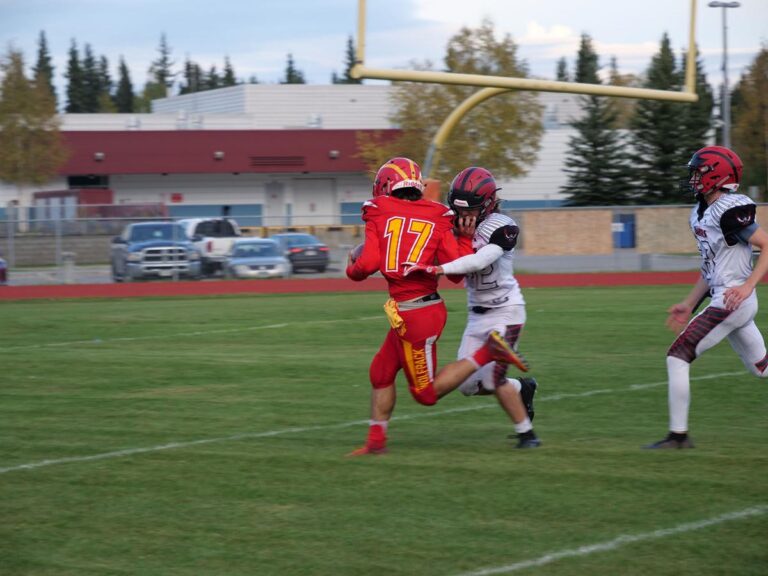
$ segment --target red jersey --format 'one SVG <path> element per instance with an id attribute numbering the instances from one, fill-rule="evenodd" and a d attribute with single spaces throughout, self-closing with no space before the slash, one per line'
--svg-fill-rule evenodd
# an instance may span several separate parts
<path id="1" fill-rule="evenodd" d="M 436 291 L 438 282 L 437 277 L 425 274 L 414 274 L 403 277 L 404 264 L 442 264 L 458 258 L 459 252 L 453 229 L 454 212 L 447 206 L 431 200 L 423 199 L 415 201 L 404 200 L 391 196 L 379 196 L 364 203 L 362 217 L 365 224 L 365 242 L 363 251 L 356 261 L 347 268 L 347 277 L 359 282 L 379 270 L 388 282 L 390 297 L 400 302 L 428 295 Z"/>

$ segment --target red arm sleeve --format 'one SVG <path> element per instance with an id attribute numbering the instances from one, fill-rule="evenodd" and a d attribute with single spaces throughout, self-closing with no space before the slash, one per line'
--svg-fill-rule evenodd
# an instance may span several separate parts
<path id="1" fill-rule="evenodd" d="M 363 251 L 358 259 L 353 263 L 348 264 L 346 271 L 347 277 L 354 281 L 362 281 L 379 269 L 380 258 L 379 249 L 379 241 L 374 222 L 367 221 L 365 229 L 365 239 Z"/>
<path id="2" fill-rule="evenodd" d="M 444 234 L 443 239 L 437 253 L 437 258 L 438 264 L 443 264 L 454 260 L 460 257 L 460 246 L 452 230 L 447 230 Z M 464 277 L 463 275 L 447 275 L 446 277 L 453 283 L 458 283 L 462 281 Z M 471 238 L 470 240 L 470 252 L 471 250 Z"/>
<path id="3" fill-rule="evenodd" d="M 472 244 L 472 238 L 465 236 L 458 236 L 457 241 L 459 253 L 460 256 L 464 256 L 469 255 L 475 253 Z"/>

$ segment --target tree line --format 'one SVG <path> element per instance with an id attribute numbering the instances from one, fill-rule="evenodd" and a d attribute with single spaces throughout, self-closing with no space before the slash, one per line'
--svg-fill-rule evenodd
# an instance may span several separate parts
<path id="1" fill-rule="evenodd" d="M 148 70 L 148 80 L 142 89 L 137 91 L 134 87 L 133 77 L 122 55 L 119 59 L 116 81 L 111 75 L 108 58 L 103 55 L 97 56 L 89 43 L 85 43 L 81 49 L 74 38 L 71 42 L 64 76 L 67 81 L 65 93 L 60 101 L 53 82 L 55 72 L 45 32 L 41 31 L 38 38 L 37 57 L 33 72 L 36 78 L 45 78 L 44 83 L 55 104 L 68 113 L 127 113 L 150 112 L 152 100 L 175 94 L 188 94 L 246 83 L 259 84 L 255 75 L 245 79 L 238 78 L 230 59 L 226 55 L 220 71 L 215 64 L 206 69 L 187 56 L 180 69 L 172 55 L 172 51 L 165 34 L 161 35 L 156 57 L 151 63 Z M 355 62 L 355 50 L 351 35 L 347 41 L 344 73 L 340 75 L 333 71 L 330 81 L 335 84 L 361 83 L 358 79 L 353 79 L 349 73 Z M 304 72 L 296 66 L 293 55 L 288 52 L 281 84 L 306 84 Z"/>
<path id="2" fill-rule="evenodd" d="M 588 96 L 578 97 L 582 115 L 570 122 L 574 129 L 562 167 L 552 168 L 566 172 L 567 181 L 560 191 L 571 206 L 638 204 L 686 203 L 692 200 L 679 194 L 678 182 L 692 153 L 713 140 L 720 141 L 720 122 L 714 114 L 716 100 L 700 62 L 696 60 L 698 102 L 693 104 Z M 19 183 L 43 183 L 54 174 L 65 156 L 58 133 L 57 96 L 52 80 L 54 72 L 45 36 L 41 31 L 37 59 L 28 79 L 22 53 L 11 48 L 0 63 L 3 76 L 0 86 L 0 180 Z M 527 174 L 537 157 L 543 132 L 543 111 L 534 92 L 509 91 L 477 106 L 463 118 L 444 147 L 432 175 L 447 183 L 457 171 L 471 164 L 489 167 L 498 178 L 513 179 Z M 179 72 L 164 34 L 149 70 L 149 80 L 140 94 L 135 92 L 127 66 L 121 57 L 117 82 L 111 79 L 107 57 L 97 56 L 87 43 L 81 52 L 73 39 L 66 69 L 65 112 L 148 112 L 150 100 L 166 96 L 177 88 L 182 95 L 241 83 L 227 57 L 220 74 L 214 66 L 205 71 L 188 58 Z M 396 82 L 392 125 L 402 129 L 395 140 L 378 133 L 358 136 L 359 155 L 372 170 L 394 154 L 423 159 L 437 129 L 450 113 L 478 89 L 464 86 Z M 736 85 L 731 96 L 732 146 L 745 162 L 743 190 L 755 185 L 764 196 L 768 177 L 768 46 L 764 46 Z M 684 83 L 686 58 L 674 55 L 668 35 L 664 34 L 648 68 L 641 75 L 621 75 L 615 57 L 602 67 L 589 34 L 583 34 L 571 73 L 566 57 L 557 62 L 555 73 L 558 80 L 679 91 Z M 478 28 L 463 28 L 448 41 L 442 71 L 528 78 L 528 64 L 518 56 L 518 47 L 509 34 L 498 39 L 492 22 L 487 20 Z M 348 38 L 344 74 L 332 74 L 333 83 L 360 83 L 349 75 L 356 58 L 352 38 Z M 305 83 L 304 75 L 288 53 L 283 83 Z M 433 63 L 411 62 L 414 69 L 435 70 Z"/>

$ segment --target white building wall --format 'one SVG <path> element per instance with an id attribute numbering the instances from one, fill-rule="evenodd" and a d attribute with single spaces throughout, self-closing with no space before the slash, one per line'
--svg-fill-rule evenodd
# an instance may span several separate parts
<path id="1" fill-rule="evenodd" d="M 281 129 L 314 127 L 320 129 L 391 129 L 393 87 L 386 85 L 240 85 L 234 87 L 156 100 L 151 114 L 65 114 L 61 116 L 63 130 L 188 130 Z M 170 193 L 184 193 L 184 204 L 264 204 L 264 210 L 284 216 L 288 210 L 305 210 L 308 218 L 313 213 L 334 214 L 346 203 L 361 203 L 370 196 L 371 184 L 370 174 L 354 175 L 310 175 L 312 182 L 296 175 L 173 175 L 115 176 L 110 179 L 110 187 L 116 192 L 116 202 L 170 202 Z M 575 133 L 568 123 L 580 116 L 579 95 L 539 93 L 538 97 L 544 107 L 543 120 L 545 128 L 537 161 L 524 177 L 500 182 L 502 199 L 530 205 L 558 204 L 563 197 L 559 189 L 567 181 L 563 168 L 568 149 L 568 141 Z M 39 187 L 29 188 L 20 196 L 15 186 L 0 182 L 0 210 L 11 200 L 30 199 L 33 191 L 67 188 L 66 180 L 59 179 Z M 280 200 L 270 205 L 265 186 L 270 182 L 283 186 Z M 323 197 L 312 208 L 303 187 Z M 329 179 L 334 184 L 322 187 L 315 181 Z M 291 195 L 297 190 L 296 203 Z"/>
<path id="2" fill-rule="evenodd" d="M 250 85 L 246 84 L 223 89 L 171 97 L 153 101 L 153 113 L 172 114 L 202 115 L 207 118 L 210 114 L 239 114 L 247 117 L 250 129 L 318 128 L 335 129 L 384 129 L 393 127 L 389 120 L 394 111 L 390 97 L 393 88 L 387 85 Z"/>

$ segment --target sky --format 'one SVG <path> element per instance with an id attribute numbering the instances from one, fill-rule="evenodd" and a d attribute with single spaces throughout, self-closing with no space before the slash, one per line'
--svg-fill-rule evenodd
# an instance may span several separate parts
<path id="1" fill-rule="evenodd" d="M 254 77 L 261 83 L 278 83 L 284 76 L 288 53 L 309 84 L 329 84 L 333 73 L 344 74 L 347 38 L 357 36 L 359 0 L 0 0 L 0 48 L 5 55 L 9 46 L 22 51 L 30 68 L 36 61 L 39 32 L 45 32 L 55 68 L 60 100 L 66 84 L 63 75 L 72 38 L 76 40 L 80 49 L 88 42 L 97 57 L 106 56 L 115 79 L 120 56 L 125 58 L 135 90 L 144 85 L 151 61 L 157 57 L 161 34 L 165 35 L 178 71 L 187 58 L 207 69 L 215 65 L 220 72 L 228 56 L 239 79 Z M 485 17 L 491 19 L 499 36 L 509 34 L 518 46 L 518 54 L 534 77 L 554 79 L 557 60 L 565 56 L 572 71 L 582 32 L 590 35 L 603 66 L 615 55 L 621 73 L 641 73 L 648 67 L 665 31 L 677 55 L 688 45 L 690 0 L 366 0 L 365 63 L 367 67 L 409 69 L 412 62 L 432 62 L 439 70 L 449 39 L 464 26 L 477 28 Z M 722 83 L 723 11 L 727 17 L 728 81 L 732 88 L 763 46 L 768 46 L 768 0 L 742 0 L 739 8 L 708 8 L 708 0 L 697 0 L 697 41 L 708 79 L 714 86 Z"/>

